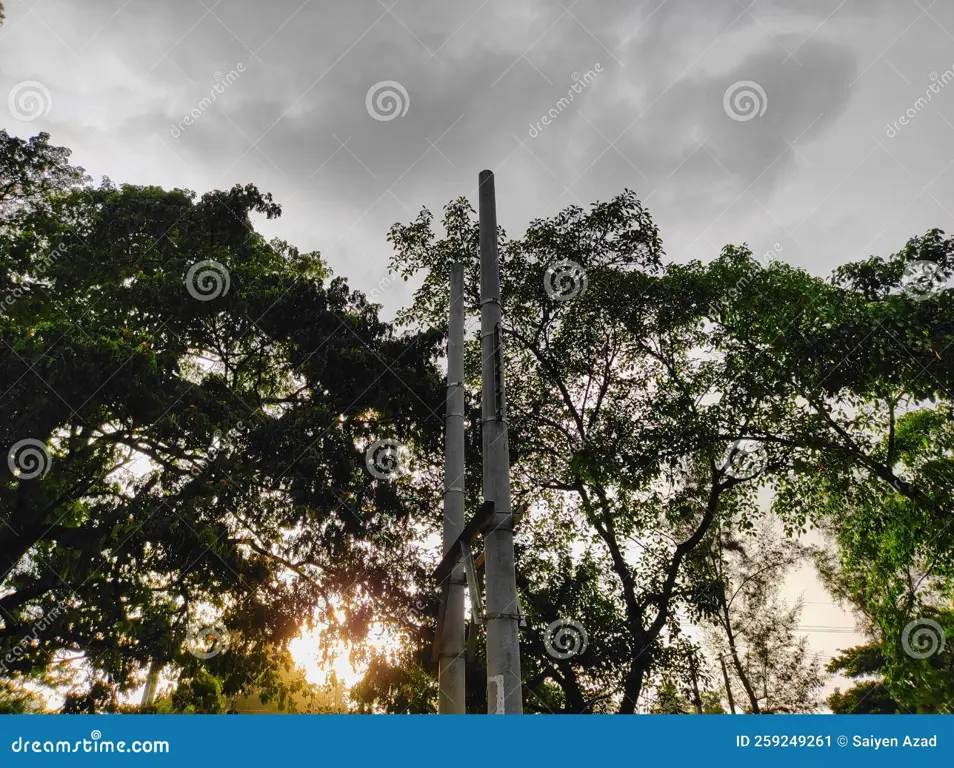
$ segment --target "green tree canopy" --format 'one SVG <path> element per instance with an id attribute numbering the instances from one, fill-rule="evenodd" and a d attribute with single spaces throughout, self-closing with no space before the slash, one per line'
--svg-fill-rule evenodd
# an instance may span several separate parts
<path id="1" fill-rule="evenodd" d="M 419 546 L 439 530 L 444 387 L 440 370 L 450 264 L 465 265 L 469 315 L 478 315 L 478 224 L 466 199 L 447 205 L 440 237 L 429 212 L 390 230 L 395 272 L 422 280 L 399 330 L 314 254 L 257 234 L 254 222 L 282 212 L 272 197 L 249 184 L 198 196 L 189 190 L 92 183 L 44 133 L 25 141 L 0 131 L 0 397 L 7 411 L 0 429 L 0 655 L 14 706 L 32 706 L 31 686 L 45 683 L 66 692 L 66 712 L 117 710 L 131 691 L 162 674 L 178 683 L 162 706 L 182 711 L 224 711 L 244 695 L 291 702 L 289 641 L 305 626 L 321 624 L 326 640 L 345 640 L 369 671 L 354 691 L 359 711 L 432 711 L 436 689 L 430 651 L 439 602 L 429 569 L 438 554 Z M 518 579 L 527 625 L 521 636 L 527 712 L 716 711 L 723 706 L 698 629 L 715 625 L 726 637 L 722 652 L 752 711 L 793 711 L 811 706 L 820 675 L 797 630 L 798 612 L 777 602 L 777 582 L 765 576 L 785 553 L 762 533 L 761 520 L 774 513 L 793 536 L 815 527 L 834 547 L 819 563 L 828 589 L 858 612 L 879 655 L 872 679 L 828 700 L 835 711 L 866 706 L 942 712 L 953 693 L 949 650 L 921 654 L 925 628 L 951 634 L 954 477 L 954 291 L 942 288 L 954 271 L 954 241 L 932 229 L 895 254 L 844 265 L 829 280 L 778 262 L 757 260 L 746 245 L 728 246 L 708 264 L 667 262 L 659 232 L 639 198 L 628 190 L 607 201 L 533 221 L 520 239 L 499 231 Z M 468 514 L 480 506 L 479 342 L 473 333 L 467 346 Z M 470 711 L 483 710 L 482 638 L 476 633 L 469 652 Z M 377 649 L 361 641 L 383 624 L 402 638 L 397 647 Z M 848 651 L 830 669 L 853 674 L 862 655 Z"/>
<path id="2" fill-rule="evenodd" d="M 382 549 L 367 546 L 370 537 L 386 533 L 399 543 L 421 499 L 412 486 L 367 471 L 365 446 L 398 433 L 423 457 L 439 447 L 442 393 L 434 361 L 441 339 L 435 331 L 403 337 L 377 318 L 376 307 L 329 272 L 317 253 L 303 253 L 279 239 L 268 242 L 255 232 L 253 218 L 279 216 L 280 206 L 252 185 L 205 194 L 108 183 L 93 188 L 44 133 L 24 142 L 0 131 L 0 264 L 3 270 L 0 328 L 0 380 L 5 416 L 0 432 L 4 461 L 0 463 L 1 654 L 10 675 L 36 676 L 64 657 L 72 657 L 87 676 L 72 701 L 87 693 L 104 702 L 141 684 L 150 664 L 169 665 L 186 682 L 212 673 L 225 697 L 251 686 L 279 685 L 282 650 L 306 622 L 321 620 L 343 636 L 362 639 L 379 604 L 407 599 Z M 211 633 L 201 628 L 215 627 L 221 652 L 203 659 Z"/>
<path id="3" fill-rule="evenodd" d="M 914 478 L 880 447 L 886 435 L 898 442 L 893 402 L 904 391 L 911 407 L 949 395 L 954 291 L 937 289 L 954 271 L 954 244 L 936 229 L 910 241 L 899 254 L 841 267 L 830 281 L 778 262 L 759 263 L 746 246 L 728 246 L 712 263 L 664 263 L 660 235 L 635 194 L 627 192 L 588 211 L 572 206 L 551 219 L 534 221 L 519 241 L 499 232 L 515 506 L 520 526 L 517 542 L 522 597 L 528 605 L 547 604 L 549 616 L 597 617 L 585 657 L 555 665 L 535 640 L 548 616 L 537 613 L 535 631 L 525 633 L 526 702 L 541 701 L 547 711 L 573 704 L 582 712 L 610 698 L 621 712 L 634 712 L 645 685 L 666 668 L 685 622 L 696 622 L 719 611 L 711 586 L 690 571 L 695 559 L 712 544 L 715 530 L 749 532 L 761 512 L 755 497 L 763 490 L 794 533 L 830 518 L 817 494 L 798 496 L 798 489 L 822 476 L 880 494 L 885 486 L 942 526 L 950 520 L 950 462 L 945 441 L 938 441 L 930 471 Z M 462 262 L 470 277 L 469 312 L 477 315 L 478 229 L 473 210 L 464 199 L 446 206 L 441 240 L 432 235 L 433 216 L 426 210 L 412 223 L 393 227 L 394 268 L 406 277 L 423 273 L 423 283 L 403 319 L 427 327 L 442 323 L 450 263 Z M 588 593 L 578 578 L 588 557 L 597 565 Z M 911 284 L 909 274 L 930 264 L 930 281 Z M 467 370 L 479 371 L 479 350 L 472 341 Z M 804 678 L 809 689 L 816 687 L 817 673 Z"/>

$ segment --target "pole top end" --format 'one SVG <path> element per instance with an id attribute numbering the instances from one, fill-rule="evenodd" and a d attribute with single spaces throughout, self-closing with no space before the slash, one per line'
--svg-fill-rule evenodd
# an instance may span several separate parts
<path id="1" fill-rule="evenodd" d="M 494 177 L 493 171 L 486 169 L 479 172 L 479 182 L 482 184 L 489 180 L 492 180 Z"/>

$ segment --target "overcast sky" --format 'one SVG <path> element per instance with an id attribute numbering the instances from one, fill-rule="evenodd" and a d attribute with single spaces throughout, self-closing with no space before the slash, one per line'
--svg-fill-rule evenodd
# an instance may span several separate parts
<path id="1" fill-rule="evenodd" d="M 954 205 L 954 84 L 942 74 L 954 68 L 954 4 L 945 0 L 648 0 L 334 0 L 6 0 L 8 21 L 0 31 L 0 94 L 10 94 L 5 125 L 24 136 L 45 129 L 94 175 L 108 174 L 114 181 L 191 187 L 199 192 L 254 181 L 284 205 L 285 216 L 266 228 L 305 249 L 317 249 L 358 288 L 369 290 L 386 275 L 388 226 L 411 219 L 423 205 L 437 212 L 452 197 L 473 194 L 480 169 L 496 171 L 501 225 L 518 236 L 530 219 L 635 189 L 656 217 L 671 259 L 712 258 L 724 244 L 747 241 L 757 253 L 780 243 L 782 259 L 822 273 L 845 261 L 898 250 L 908 237 L 935 226 L 951 230 Z M 383 299 L 388 315 L 408 298 L 404 286 L 394 286 Z M 576 83 L 573 102 L 558 104 Z"/>
<path id="2" fill-rule="evenodd" d="M 532 219 L 611 197 L 628 187 L 638 192 L 659 224 L 669 258 L 710 260 L 727 243 L 747 242 L 758 254 L 780 244 L 779 258 L 821 274 L 846 261 L 898 251 L 907 239 L 930 228 L 954 229 L 954 1 L 933 0 L 322 0 L 5 0 L 7 22 L 0 30 L 0 96 L 8 96 L 2 125 L 23 137 L 45 130 L 94 176 L 108 175 L 115 181 L 206 190 L 253 182 L 284 205 L 284 217 L 261 228 L 307 250 L 316 249 L 357 288 L 369 291 L 387 276 L 389 225 L 412 219 L 423 205 L 436 212 L 454 196 L 473 196 L 481 168 L 496 172 L 500 224 L 516 237 Z M 810 582 L 805 625 L 845 625 L 848 619 L 823 604 L 828 598 Z M 381 296 L 388 316 L 409 299 L 409 288 L 396 284 Z M 815 634 L 812 642 L 827 653 L 847 643 L 840 637 Z"/>

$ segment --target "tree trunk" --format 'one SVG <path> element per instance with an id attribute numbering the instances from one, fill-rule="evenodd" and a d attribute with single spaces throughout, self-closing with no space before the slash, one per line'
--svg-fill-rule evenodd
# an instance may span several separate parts
<path id="1" fill-rule="evenodd" d="M 152 706 L 154 702 L 159 682 L 160 673 L 163 665 L 159 659 L 153 659 L 150 666 L 140 705 L 141 708 Z"/>
<path id="2" fill-rule="evenodd" d="M 738 654 L 735 642 L 735 638 L 732 628 L 730 614 L 723 594 L 721 599 L 724 621 L 724 626 L 732 660 L 733 666 L 745 691 L 750 703 L 753 714 L 760 714 L 758 701 L 749 679 L 741 664 Z"/>
<path id="3" fill-rule="evenodd" d="M 623 698 L 618 711 L 619 714 L 634 714 L 636 710 L 636 705 L 639 698 L 647 669 L 648 663 L 638 659 L 632 662 L 630 667 L 624 680 L 623 693 Z"/>
<path id="4" fill-rule="evenodd" d="M 690 671 L 693 695 L 693 704 L 697 714 L 703 714 L 703 710 L 701 698 L 699 691 L 695 657 L 692 657 L 690 663 Z"/>
<path id="5" fill-rule="evenodd" d="M 724 680 L 726 693 L 731 714 L 736 714 L 734 699 L 723 654 L 719 654 L 719 660 Z"/>
<path id="6" fill-rule="evenodd" d="M 760 714 L 758 701 L 749 679 L 741 664 L 735 644 L 734 636 L 729 630 L 728 637 L 730 650 L 730 654 L 734 668 L 745 691 L 750 703 L 753 714 Z"/>

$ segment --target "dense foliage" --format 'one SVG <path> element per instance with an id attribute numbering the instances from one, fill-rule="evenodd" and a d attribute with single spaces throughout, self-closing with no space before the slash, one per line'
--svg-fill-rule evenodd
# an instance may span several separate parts
<path id="1" fill-rule="evenodd" d="M 102 184 L 93 188 L 43 133 L 26 143 L 0 132 L 0 254 L 5 302 L 0 320 L 0 376 L 5 414 L 0 439 L 10 459 L 0 464 L 0 567 L 3 573 L 1 648 L 6 674 L 29 678 L 71 659 L 80 674 L 72 694 L 84 700 L 104 685 L 108 702 L 142 684 L 150 664 L 166 668 L 184 686 L 210 668 L 228 696 L 251 686 L 268 691 L 278 685 L 288 642 L 306 621 L 322 621 L 359 640 L 367 630 L 373 606 L 400 585 L 379 552 L 361 544 L 377 533 L 401 530 L 417 502 L 414 494 L 368 474 L 362 446 L 395 431 L 414 435 L 423 454 L 439 445 L 441 388 L 432 360 L 438 349 L 438 335 L 399 336 L 377 318 L 376 308 L 329 273 L 319 256 L 255 234 L 252 216 L 278 217 L 279 206 L 252 186 L 196 197 L 188 191 Z M 190 653 L 189 638 L 209 639 L 209 625 L 228 635 L 228 651 L 203 660 Z"/>
<path id="2" fill-rule="evenodd" d="M 144 688 L 142 711 L 223 712 L 255 697 L 275 708 L 326 710 L 293 667 L 288 644 L 303 628 L 318 627 L 327 658 L 342 640 L 367 672 L 351 692 L 354 711 L 433 712 L 437 691 L 431 656 L 438 596 L 429 576 L 440 522 L 443 377 L 440 369 L 450 264 L 466 266 L 468 315 L 478 315 L 478 221 L 466 199 L 448 204 L 438 237 L 430 211 L 390 230 L 394 271 L 420 285 L 397 328 L 314 254 L 256 234 L 255 219 L 281 215 L 278 203 L 252 185 L 207 193 L 92 182 L 45 133 L 24 141 L 0 131 L 0 440 L 6 460 L 0 463 L 0 700 L 9 711 L 38 709 L 37 690 L 59 694 L 64 712 L 120 711 Z M 913 239 L 898 254 L 841 266 L 829 280 L 729 245 L 708 264 L 667 262 L 659 231 L 634 192 L 533 222 L 518 240 L 499 232 L 518 578 L 527 626 L 521 633 L 525 707 L 529 712 L 805 712 L 818 710 L 823 671 L 798 630 L 800 607 L 780 599 L 782 576 L 811 555 L 830 593 L 856 615 L 871 644 L 846 651 L 828 667 L 859 682 L 827 699 L 832 711 L 945 711 L 954 699 L 952 595 L 954 452 L 954 291 L 941 289 L 954 271 L 954 242 L 935 230 Z M 468 516 L 480 506 L 479 340 L 474 330 L 467 345 Z M 483 642 L 477 632 L 468 650 L 469 711 L 483 711 Z M 798 538 L 811 528 L 827 545 L 812 553 Z"/>

